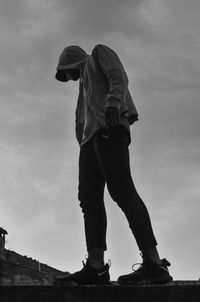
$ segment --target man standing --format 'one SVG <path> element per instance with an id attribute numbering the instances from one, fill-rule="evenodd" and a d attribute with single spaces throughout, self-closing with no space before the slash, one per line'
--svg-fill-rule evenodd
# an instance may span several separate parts
<path id="1" fill-rule="evenodd" d="M 143 262 L 138 270 L 118 278 L 119 284 L 164 284 L 172 280 L 167 267 L 171 264 L 165 259 L 161 260 L 156 247 L 157 243 L 153 232 L 149 215 L 146 207 L 137 192 L 131 176 L 128 147 L 131 142 L 130 127 L 139 117 L 129 91 L 127 75 L 116 53 L 106 45 L 97 45 L 89 56 L 80 46 L 69 46 L 64 49 L 59 58 L 56 79 L 63 82 L 80 80 L 79 94 L 76 111 L 76 137 L 80 145 L 79 166 L 79 176 L 78 197 L 83 214 L 88 258 L 81 270 L 69 276 L 57 278 L 56 282 L 60 284 L 72 283 L 79 284 L 105 284 L 110 282 L 109 265 L 104 263 L 104 252 L 107 248 L 106 241 L 106 233 L 107 221 L 104 203 L 104 189 L 106 184 L 110 195 L 125 214 L 142 256 Z"/>

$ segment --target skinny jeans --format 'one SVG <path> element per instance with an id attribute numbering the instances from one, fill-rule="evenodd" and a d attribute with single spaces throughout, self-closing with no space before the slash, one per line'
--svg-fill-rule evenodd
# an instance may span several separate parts
<path id="1" fill-rule="evenodd" d="M 153 231 L 148 211 L 144 203 L 137 192 L 131 176 L 129 152 L 130 134 L 123 124 L 108 130 L 104 128 L 98 129 L 90 140 L 81 146 L 79 157 L 79 175 L 78 196 L 84 219 L 84 224 L 86 244 L 88 251 L 95 248 L 99 248 L 107 250 L 106 237 L 107 221 L 104 198 L 105 183 L 111 197 L 123 211 L 127 219 L 130 228 L 134 236 L 139 249 L 143 251 L 156 246 L 157 244 Z"/>

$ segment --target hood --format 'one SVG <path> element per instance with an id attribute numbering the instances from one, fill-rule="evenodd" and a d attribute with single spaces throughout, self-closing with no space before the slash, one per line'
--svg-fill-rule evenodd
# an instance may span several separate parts
<path id="1" fill-rule="evenodd" d="M 62 71 L 68 69 L 79 69 L 86 61 L 89 55 L 80 47 L 75 45 L 71 46 L 69 46 L 65 48 L 64 49 L 60 55 L 58 62 L 56 77 L 57 80 L 64 81 L 68 81 L 68 79 L 63 80 L 63 75 Z"/>

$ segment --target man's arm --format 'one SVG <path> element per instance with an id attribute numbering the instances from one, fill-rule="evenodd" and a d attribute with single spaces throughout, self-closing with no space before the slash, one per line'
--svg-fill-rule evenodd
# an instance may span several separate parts
<path id="1" fill-rule="evenodd" d="M 106 76 L 108 80 L 109 84 L 109 90 L 106 99 L 106 107 L 115 107 L 119 109 L 121 105 L 125 98 L 128 88 L 128 78 L 119 58 L 115 52 L 108 47 L 104 45 L 97 45 L 93 50 L 92 54 L 95 58 L 99 64 L 102 70 Z"/>
<path id="2" fill-rule="evenodd" d="M 119 58 L 115 52 L 108 47 L 104 45 L 97 45 L 94 49 L 92 53 L 99 65 L 101 69 L 106 76 L 108 80 L 109 84 L 109 90 L 106 99 L 106 105 L 105 118 L 106 126 L 116 127 L 120 122 L 120 107 L 125 98 L 128 88 L 128 78 Z"/>

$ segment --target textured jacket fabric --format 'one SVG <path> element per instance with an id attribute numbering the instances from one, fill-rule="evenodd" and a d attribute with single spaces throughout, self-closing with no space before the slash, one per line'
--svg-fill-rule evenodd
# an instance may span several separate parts
<path id="1" fill-rule="evenodd" d="M 79 96 L 75 113 L 76 121 L 76 136 L 80 145 L 83 137 L 85 121 L 85 110 L 83 105 L 85 100 L 87 105 L 93 113 L 94 116 L 99 125 L 104 128 L 106 127 L 105 120 L 105 111 L 108 106 L 113 106 L 119 108 L 122 120 L 127 119 L 129 125 L 133 124 L 138 118 L 138 113 L 135 106 L 128 88 L 128 77 L 119 58 L 115 52 L 107 46 L 99 44 L 95 46 L 90 56 L 79 46 L 69 46 L 64 49 L 60 56 L 58 64 L 57 71 L 75 68 L 80 68 L 82 71 L 80 82 Z"/>

